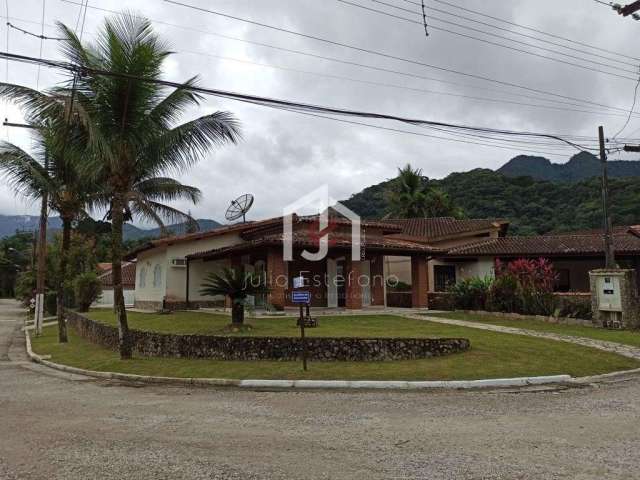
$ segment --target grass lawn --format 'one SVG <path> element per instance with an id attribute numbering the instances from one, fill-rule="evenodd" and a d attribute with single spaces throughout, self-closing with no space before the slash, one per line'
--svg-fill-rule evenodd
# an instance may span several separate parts
<path id="1" fill-rule="evenodd" d="M 472 348 L 469 352 L 422 360 L 379 362 L 310 362 L 309 371 L 304 374 L 300 362 L 279 361 L 227 361 L 200 359 L 148 358 L 138 357 L 129 361 L 120 361 L 116 353 L 80 339 L 71 328 L 69 344 L 57 344 L 57 326 L 46 327 L 42 336 L 33 339 L 33 348 L 37 353 L 52 355 L 52 361 L 92 370 L 179 377 L 201 377 L 250 379 L 302 379 L 425 380 L 446 380 L 496 378 L 555 374 L 588 375 L 640 367 L 640 362 L 613 354 L 562 342 L 478 330 L 392 316 L 320 317 L 320 328 L 307 330 L 311 335 L 449 337 L 465 337 L 471 341 Z M 151 330 L 190 333 L 216 333 L 229 322 L 229 317 L 198 313 L 175 313 L 171 315 L 137 314 L 131 313 L 131 327 Z M 295 319 L 269 318 L 249 320 L 255 327 L 251 335 L 296 335 Z M 113 323 L 113 312 L 91 312 L 91 317 Z"/>
<path id="2" fill-rule="evenodd" d="M 618 330 L 613 330 L 590 327 L 554 324 L 542 321 L 534 318 L 512 319 L 497 316 L 487 315 L 468 314 L 460 312 L 449 312 L 445 313 L 440 313 L 428 314 L 428 316 L 455 319 L 495 325 L 520 328 L 589 338 L 608 341 L 640 347 L 640 331 Z"/>

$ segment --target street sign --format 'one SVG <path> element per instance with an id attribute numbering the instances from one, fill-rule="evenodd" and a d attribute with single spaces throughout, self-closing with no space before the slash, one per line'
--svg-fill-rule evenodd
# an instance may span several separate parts
<path id="1" fill-rule="evenodd" d="M 294 303 L 305 304 L 309 304 L 311 299 L 311 295 L 309 291 L 293 291 L 292 294 L 292 302 Z"/>
<path id="2" fill-rule="evenodd" d="M 293 287 L 294 289 L 299 288 L 303 288 L 304 286 L 304 277 L 302 276 L 298 276 L 300 277 L 294 277 L 293 280 Z"/>

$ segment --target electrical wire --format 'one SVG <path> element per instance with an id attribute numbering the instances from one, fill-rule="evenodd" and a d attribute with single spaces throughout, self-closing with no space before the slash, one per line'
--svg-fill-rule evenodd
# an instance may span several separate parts
<path id="1" fill-rule="evenodd" d="M 238 101 L 273 108 L 287 108 L 293 110 L 341 116 L 348 116 L 381 120 L 390 120 L 417 126 L 425 125 L 455 129 L 465 131 L 497 135 L 552 139 L 571 146 L 580 151 L 594 149 L 577 143 L 557 135 L 549 133 L 510 130 L 485 127 L 480 127 L 421 119 L 409 118 L 398 115 L 354 110 L 298 102 L 270 97 L 266 97 L 218 89 L 202 87 L 164 80 L 142 77 L 130 74 L 71 64 L 66 62 L 42 59 L 0 51 L 0 58 L 5 58 L 26 63 L 39 63 L 83 76 L 108 76 L 144 82 Z"/>
<path id="2" fill-rule="evenodd" d="M 603 55 L 577 48 L 569 46 L 556 42 L 506 28 L 479 20 L 466 16 L 449 12 L 429 5 L 429 10 L 441 13 L 449 16 L 492 28 L 515 35 L 535 40 L 544 43 L 580 53 L 585 54 L 626 65 L 635 67 L 637 63 L 633 63 L 611 57 L 611 55 Z M 398 10 L 420 15 L 420 13 L 413 10 L 394 5 L 380 0 L 368 0 L 374 3 L 385 5 Z M 421 3 L 417 2 L 407 2 L 413 3 L 422 8 L 422 4 L 424 0 Z M 511 40 L 507 37 L 500 37 Z"/>
<path id="3" fill-rule="evenodd" d="M 611 50 L 606 49 L 590 44 L 575 40 L 528 26 L 513 22 L 509 20 L 484 13 L 477 10 L 470 9 L 444 0 L 432 0 L 432 1 L 463 11 L 487 18 L 510 25 L 526 30 L 541 34 L 577 45 L 587 47 L 599 51 L 633 60 L 640 61 L 640 58 L 621 53 Z M 421 5 L 414 0 L 401 0 L 410 4 Z M 610 7 L 610 4 L 600 2 L 606 5 Z"/>
<path id="4" fill-rule="evenodd" d="M 410 64 L 417 65 L 441 71 L 501 85 L 520 89 L 540 94 L 576 101 L 587 103 L 606 108 L 606 105 L 601 104 L 565 95 L 549 92 L 542 90 L 484 76 L 460 71 L 453 69 L 430 64 L 417 60 L 406 58 L 391 54 L 377 51 L 344 43 L 335 41 L 329 39 L 271 25 L 223 13 L 208 9 L 187 4 L 173 0 L 164 0 L 165 2 L 207 13 L 278 31 L 295 35 L 332 45 L 346 48 L 363 53 L 367 53 L 385 58 L 399 61 Z"/>
<path id="5" fill-rule="evenodd" d="M 44 26 L 45 18 L 46 4 L 46 0 L 42 0 L 42 5 L 41 28 L 40 40 L 39 53 L 39 58 L 41 59 L 43 55 L 44 35 Z M 39 90 L 39 85 L 41 69 L 41 65 L 39 63 L 37 67 L 36 84 L 36 90 Z"/>
<path id="6" fill-rule="evenodd" d="M 8 27 L 14 29 L 23 33 L 24 34 L 43 40 L 50 40 L 61 41 L 63 38 L 44 36 L 44 27 L 42 30 L 42 34 L 36 34 L 32 32 L 25 29 L 19 27 L 10 22 L 6 22 Z M 29 22 L 35 24 L 44 26 L 46 24 L 39 22 Z M 19 21 L 25 21 L 24 19 Z"/>
<path id="7" fill-rule="evenodd" d="M 638 79 L 635 86 L 632 105 L 629 111 L 629 114 L 624 124 L 621 128 L 613 137 L 613 139 L 616 139 L 618 135 L 624 131 L 628 125 L 631 119 L 636 103 L 637 99 L 638 89 L 640 85 L 640 64 L 638 67 Z"/>
<path id="8" fill-rule="evenodd" d="M 626 117 L 626 113 L 603 112 L 599 111 L 574 109 L 570 108 L 528 103 L 509 100 L 484 97 L 433 90 L 402 85 L 354 78 L 300 69 L 236 58 L 209 53 L 182 49 L 176 54 L 187 54 L 246 64 L 309 75 L 375 86 L 379 86 L 409 91 L 461 98 L 477 101 L 503 104 L 507 104 L 569 112 L 622 117 Z"/>
<path id="9" fill-rule="evenodd" d="M 9 52 L 10 50 L 10 29 L 8 25 L 7 25 L 6 34 L 6 51 Z M 5 69 L 5 83 L 9 83 L 9 59 L 7 59 Z M 9 9 L 9 0 L 5 0 L 5 8 L 7 23 L 8 24 L 10 22 Z M 4 99 L 4 119 L 6 120 L 8 116 L 8 101 Z M 4 127 L 5 138 L 8 142 L 10 137 L 9 128 Z"/>
<path id="10" fill-rule="evenodd" d="M 582 69 L 612 76 L 623 79 L 635 81 L 635 78 L 630 77 L 601 69 L 537 53 L 485 39 L 464 33 L 451 30 L 436 26 L 431 23 L 430 28 L 484 43 L 504 48 L 529 55 Z M 556 54 L 579 60 L 588 62 L 627 73 L 635 73 L 635 72 L 620 68 L 611 66 L 598 61 L 586 59 L 567 54 L 505 37 L 495 34 L 441 19 L 435 17 L 431 15 L 429 19 L 439 21 L 448 24 L 500 38 L 509 40 L 513 42 L 536 48 Z M 335 0 L 341 3 L 382 15 L 407 22 L 422 25 L 422 23 L 408 18 L 356 3 L 349 0 Z M 168 2 L 175 3 L 171 0 L 164 0 Z"/>
<path id="11" fill-rule="evenodd" d="M 356 62 L 299 50 L 222 34 L 201 29 L 159 20 L 158 19 L 148 18 L 155 23 L 183 30 L 197 33 L 272 49 L 289 53 L 351 66 L 413 78 L 436 82 L 448 85 L 458 86 L 506 95 L 525 98 L 557 104 L 580 107 L 593 106 L 621 112 L 626 115 L 627 109 L 611 106 L 588 100 L 558 95 L 550 92 L 538 91 L 542 94 L 562 98 L 567 98 L 579 103 L 568 102 L 563 100 L 547 98 L 504 90 L 491 88 L 432 77 Z M 91 9 L 117 15 L 124 15 L 121 12 L 91 5 Z M 73 5 L 81 5 L 80 3 L 70 0 L 60 0 Z M 634 112 L 638 116 L 640 112 Z"/>
<path id="12" fill-rule="evenodd" d="M 421 0 L 421 6 L 423 23 L 424 27 L 425 35 L 427 37 L 429 36 L 428 29 L 427 18 L 425 6 L 425 0 Z"/>

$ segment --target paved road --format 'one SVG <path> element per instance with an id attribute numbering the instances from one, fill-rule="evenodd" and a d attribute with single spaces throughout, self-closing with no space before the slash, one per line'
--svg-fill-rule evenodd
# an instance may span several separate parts
<path id="1" fill-rule="evenodd" d="M 16 341 L 10 346 L 20 312 L 9 302 L 0 302 L 0 479 L 213 479 L 394 479 L 640 479 L 640 380 L 633 379 L 603 386 L 558 391 L 401 393 L 266 392 L 130 386 L 66 376 L 26 362 Z"/>

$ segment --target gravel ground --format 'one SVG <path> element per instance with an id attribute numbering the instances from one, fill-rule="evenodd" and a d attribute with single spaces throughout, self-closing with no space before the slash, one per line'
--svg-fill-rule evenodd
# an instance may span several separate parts
<path id="1" fill-rule="evenodd" d="M 16 323 L 9 321 L 20 314 L 9 301 L 0 301 L 0 480 L 25 479 L 308 479 L 619 479 L 640 478 L 640 457 L 637 453 L 640 440 L 640 378 L 580 389 L 476 392 L 276 392 L 137 386 L 71 376 L 26 362 L 16 337 Z"/>

